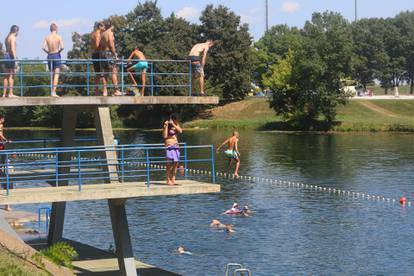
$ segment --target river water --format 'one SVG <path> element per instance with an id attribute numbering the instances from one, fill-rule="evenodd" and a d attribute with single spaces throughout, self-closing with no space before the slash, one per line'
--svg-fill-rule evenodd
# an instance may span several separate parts
<path id="1" fill-rule="evenodd" d="M 145 198 L 130 200 L 126 205 L 135 255 L 143 261 L 185 275 L 224 275 L 225 264 L 232 262 L 241 263 L 250 269 L 254 275 L 411 275 L 414 269 L 414 249 L 412 231 L 414 224 L 414 208 L 407 208 L 382 202 L 349 198 L 324 192 L 280 187 L 272 183 L 256 183 L 220 178 L 216 181 L 223 186 L 220 194 L 188 196 Z M 405 196 L 411 199 L 414 194 L 414 136 L 402 134 L 340 134 L 320 135 L 246 131 L 241 133 L 240 148 L 242 162 L 240 174 L 313 184 L 394 198 Z M 65 236 L 106 250 L 113 244 L 112 231 L 106 201 L 68 203 Z M 218 144 L 229 134 L 227 130 L 211 131 L 186 131 L 180 139 L 191 145 Z M 128 132 L 117 132 L 122 143 L 151 143 L 160 142 L 160 132 Z M 231 217 L 220 214 L 234 203 L 248 204 L 254 212 L 253 217 Z M 223 232 L 211 230 L 208 226 L 213 218 L 234 225 L 236 232 L 231 235 Z M 193 255 L 175 255 L 170 253 L 180 245 L 184 245 Z M 216 166 L 218 171 L 226 171 L 226 161 L 222 155 L 217 155 Z M 33 134 L 10 132 L 11 138 L 33 137 Z M 56 137 L 58 133 L 38 132 L 35 136 L 52 136 Z M 82 131 L 81 135 L 91 135 Z M 30 206 L 34 211 L 38 206 Z"/>

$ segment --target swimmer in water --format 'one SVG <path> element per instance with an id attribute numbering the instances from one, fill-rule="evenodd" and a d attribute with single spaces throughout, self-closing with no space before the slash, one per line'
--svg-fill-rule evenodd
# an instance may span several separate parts
<path id="1" fill-rule="evenodd" d="M 233 215 L 237 215 L 242 213 L 242 209 L 241 211 L 238 205 L 239 204 L 235 202 L 234 204 L 233 202 L 232 208 L 224 212 L 223 214 Z"/>
<path id="2" fill-rule="evenodd" d="M 217 148 L 216 152 L 218 153 L 221 148 L 225 145 L 227 144 L 228 149 L 224 151 L 225 156 L 229 159 L 229 169 L 232 165 L 233 159 L 236 163 L 236 165 L 234 174 L 237 178 L 239 176 L 238 173 L 239 168 L 240 164 L 240 154 L 238 148 L 239 137 L 239 133 L 236 131 L 234 131 L 232 136 L 227 139 Z"/>
<path id="3" fill-rule="evenodd" d="M 234 233 L 235 231 L 232 224 L 224 224 L 222 223 L 218 220 L 214 219 L 214 221 L 213 219 L 210 225 L 210 228 L 212 228 L 220 230 L 224 230 L 228 233 Z"/>
<path id="4" fill-rule="evenodd" d="M 175 252 L 176 254 L 181 255 L 183 254 L 188 255 L 193 255 L 192 253 L 186 250 L 184 246 L 180 245 L 182 246 L 179 246 L 177 250 Z"/>
<path id="5" fill-rule="evenodd" d="M 253 213 L 252 212 L 248 205 L 245 205 L 242 210 L 241 213 L 241 214 L 245 216 L 249 216 Z"/>

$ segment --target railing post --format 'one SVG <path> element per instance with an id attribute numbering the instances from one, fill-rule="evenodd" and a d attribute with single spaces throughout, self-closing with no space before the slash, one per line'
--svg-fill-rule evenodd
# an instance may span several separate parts
<path id="1" fill-rule="evenodd" d="M 55 186 L 58 187 L 59 183 L 59 156 L 57 148 L 55 151 L 55 172 L 56 170 L 55 175 Z"/>
<path id="2" fill-rule="evenodd" d="M 80 150 L 78 150 L 77 155 L 78 172 L 78 190 L 81 191 L 82 189 L 82 183 L 81 166 L 81 157 Z"/>
<path id="3" fill-rule="evenodd" d="M 124 94 L 125 89 L 124 78 L 124 58 L 122 55 L 121 62 L 121 92 L 123 96 Z"/>
<path id="4" fill-rule="evenodd" d="M 20 64 L 19 69 L 19 73 L 20 89 L 20 96 L 23 97 L 23 66 L 21 62 Z"/>
<path id="5" fill-rule="evenodd" d="M 215 178 L 215 165 L 214 150 L 214 145 L 211 145 L 211 162 L 212 178 L 212 183 L 215 183 L 216 179 Z"/>
<path id="6" fill-rule="evenodd" d="M 124 182 L 124 168 L 125 164 L 124 153 L 124 147 L 125 146 L 121 145 L 121 182 Z"/>
<path id="7" fill-rule="evenodd" d="M 39 235 L 41 230 L 41 228 L 40 230 L 41 226 L 41 214 L 42 208 L 38 208 L 38 227 Z"/>
<path id="8" fill-rule="evenodd" d="M 6 178 L 6 191 L 7 189 L 6 194 L 9 195 L 10 193 L 10 185 L 9 168 L 9 159 L 8 161 L 9 157 L 7 153 L 5 156 L 5 162 Z"/>
<path id="9" fill-rule="evenodd" d="M 86 64 L 87 68 L 86 76 L 87 90 L 87 96 L 90 96 L 90 64 L 88 60 Z"/>
<path id="10" fill-rule="evenodd" d="M 150 168 L 149 155 L 149 151 L 148 149 L 144 149 L 146 150 L 146 168 L 147 184 L 147 188 L 149 188 L 150 184 Z"/>
<path id="11" fill-rule="evenodd" d="M 50 212 L 51 212 L 50 208 L 47 207 L 46 210 L 46 225 L 45 229 L 46 227 L 46 232 L 48 231 L 50 218 Z"/>
<path id="12" fill-rule="evenodd" d="M 192 96 L 192 64 L 190 60 L 189 63 L 189 96 Z"/>
<path id="13" fill-rule="evenodd" d="M 150 77 L 151 85 L 151 96 L 154 96 L 154 65 L 152 61 L 151 63 L 151 73 Z"/>
<path id="14" fill-rule="evenodd" d="M 184 143 L 184 168 L 185 172 L 184 170 L 185 179 L 187 179 L 188 175 L 188 162 L 187 143 Z"/>

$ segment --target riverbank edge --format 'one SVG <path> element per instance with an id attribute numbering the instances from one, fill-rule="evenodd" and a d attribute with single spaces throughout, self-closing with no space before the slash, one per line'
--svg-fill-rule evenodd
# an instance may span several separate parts
<path id="1" fill-rule="evenodd" d="M 273 131 L 293 133 L 297 132 L 306 133 L 380 133 L 414 133 L 414 124 L 386 124 L 364 123 L 344 123 L 338 122 L 336 126 L 329 130 L 312 129 L 310 130 L 296 129 L 281 121 L 265 121 L 263 122 L 253 121 L 213 120 L 196 120 L 184 124 L 184 129 L 240 129 L 262 131 Z"/>
<path id="2" fill-rule="evenodd" d="M 270 132 L 291 133 L 350 133 L 348 134 L 357 133 L 399 133 L 414 134 L 414 125 L 392 124 L 373 124 L 369 123 L 363 124 L 359 123 L 351 124 L 345 123 L 339 126 L 336 126 L 332 129 L 327 131 L 323 130 L 312 130 L 290 129 L 270 127 L 273 123 L 279 125 L 283 123 L 279 121 L 268 121 L 260 123 L 255 121 L 249 122 L 243 121 L 221 120 L 197 120 L 184 123 L 183 131 L 198 131 L 214 129 L 220 129 L 231 130 L 235 129 L 242 130 L 249 130 Z M 23 131 L 27 130 L 34 131 L 60 131 L 60 128 L 28 127 L 11 127 L 9 128 L 5 128 L 6 131 Z M 114 128 L 114 131 L 131 131 L 154 132 L 162 131 L 160 129 L 148 128 Z M 80 128 L 75 130 L 81 132 L 86 131 L 96 131 L 92 128 Z"/>

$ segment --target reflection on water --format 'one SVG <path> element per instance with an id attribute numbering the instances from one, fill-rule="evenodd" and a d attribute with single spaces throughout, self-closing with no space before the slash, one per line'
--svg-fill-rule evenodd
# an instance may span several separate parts
<path id="1" fill-rule="evenodd" d="M 127 208 L 134 248 L 136 256 L 149 263 L 187 275 L 223 275 L 225 263 L 240 262 L 249 267 L 255 275 L 295 275 L 299 274 L 324 275 L 342 274 L 349 275 L 410 275 L 414 267 L 413 247 L 411 234 L 414 223 L 412 210 L 380 203 L 340 197 L 314 191 L 282 188 L 270 183 L 250 183 L 218 178 L 223 190 L 222 194 L 137 199 L 129 201 Z M 301 182 L 397 198 L 405 194 L 409 199 L 413 196 L 414 162 L 413 135 L 318 135 L 242 132 L 240 141 L 241 163 L 241 174 Z M 72 203 L 68 204 L 65 236 L 106 249 L 113 243 L 111 228 L 106 201 Z M 181 140 L 193 144 L 219 144 L 231 132 L 227 131 L 188 131 L 181 136 Z M 160 132 L 141 133 L 122 132 L 117 134 L 123 143 L 149 143 L 160 142 Z M 229 217 L 220 214 L 234 202 L 250 205 L 255 213 L 252 217 Z M 208 225 L 213 218 L 235 225 L 236 233 L 231 235 L 209 229 Z M 182 244 L 195 256 L 178 256 L 170 253 Z M 222 155 L 217 155 L 217 169 L 226 171 L 226 163 Z M 9 132 L 9 136 L 20 136 L 32 137 L 28 133 Z M 37 135 L 57 136 L 57 133 L 43 133 Z M 82 131 L 82 135 L 92 135 Z"/>

